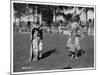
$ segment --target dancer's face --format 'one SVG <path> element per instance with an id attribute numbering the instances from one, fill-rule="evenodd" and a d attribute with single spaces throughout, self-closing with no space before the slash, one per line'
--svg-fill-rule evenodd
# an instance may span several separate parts
<path id="1" fill-rule="evenodd" d="M 34 17 L 34 22 L 37 23 L 39 21 L 38 17 Z"/>

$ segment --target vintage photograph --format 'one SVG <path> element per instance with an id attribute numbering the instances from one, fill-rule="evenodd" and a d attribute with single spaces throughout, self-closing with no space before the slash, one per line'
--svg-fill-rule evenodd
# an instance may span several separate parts
<path id="1" fill-rule="evenodd" d="M 12 45 L 11 54 L 11 73 L 26 73 L 33 72 L 31 73 L 38 72 L 45 72 L 50 71 L 48 72 L 56 71 L 60 71 L 75 70 L 90 69 L 94 69 L 95 67 L 95 6 L 83 5 L 76 5 L 68 4 L 48 3 L 38 2 L 20 1 L 11 1 L 11 26 L 12 42 L 11 47 Z"/>

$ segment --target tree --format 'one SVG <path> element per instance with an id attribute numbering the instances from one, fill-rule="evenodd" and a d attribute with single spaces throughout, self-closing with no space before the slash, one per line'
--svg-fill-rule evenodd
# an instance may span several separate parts
<path id="1" fill-rule="evenodd" d="M 24 3 L 13 3 L 13 9 L 18 12 L 14 15 L 19 18 L 24 12 L 25 14 L 26 8 L 26 4 Z"/>

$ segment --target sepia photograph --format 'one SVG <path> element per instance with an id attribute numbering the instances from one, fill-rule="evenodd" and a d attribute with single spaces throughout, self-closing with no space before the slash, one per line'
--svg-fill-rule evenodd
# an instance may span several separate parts
<path id="1" fill-rule="evenodd" d="M 13 74 L 32 73 L 51 72 L 67 71 L 80 70 L 84 70 L 95 69 L 95 22 L 95 6 L 93 5 L 84 5 L 78 4 L 80 5 L 71 4 L 63 3 L 65 4 L 59 3 L 53 3 L 25 1 L 21 0 L 23 1 L 12 0 L 11 3 L 11 17 L 10 15 L 11 21 L 11 73 Z"/>

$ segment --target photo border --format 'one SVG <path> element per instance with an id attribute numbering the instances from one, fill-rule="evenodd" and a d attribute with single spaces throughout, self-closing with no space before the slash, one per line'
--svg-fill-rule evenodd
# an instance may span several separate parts
<path id="1" fill-rule="evenodd" d="M 91 5 L 79 4 L 65 3 L 50 2 L 35 1 L 31 1 L 27 0 L 28 1 L 24 0 L 19 0 L 21 1 L 17 0 L 10 0 L 10 74 L 31 74 L 35 73 L 33 74 L 40 73 L 45 73 L 58 72 L 62 72 L 77 71 L 92 70 L 96 70 L 96 5 Z M 93 7 L 94 9 L 94 67 L 87 68 L 83 68 L 71 69 L 65 69 L 61 70 L 63 69 L 53 70 L 45 71 L 47 70 L 40 71 L 36 71 L 22 72 L 13 72 L 13 22 L 12 24 L 13 20 L 13 4 L 14 2 L 19 3 L 23 3 L 36 4 L 51 5 L 57 5 L 61 6 L 59 5 L 63 6 L 61 5 L 66 6 L 76 6 L 80 7 L 78 6 L 83 7 Z"/>

